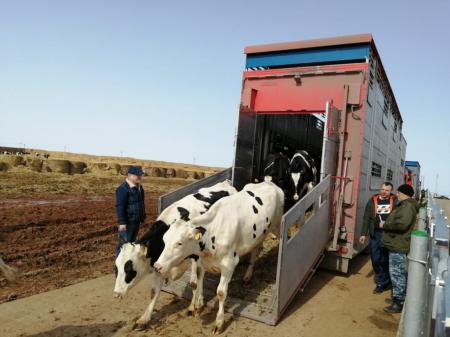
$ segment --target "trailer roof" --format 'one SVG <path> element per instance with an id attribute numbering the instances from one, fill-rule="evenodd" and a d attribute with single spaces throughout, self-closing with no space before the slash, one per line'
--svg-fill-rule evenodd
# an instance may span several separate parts
<path id="1" fill-rule="evenodd" d="M 418 167 L 420 167 L 420 163 L 417 161 L 405 161 L 405 166 Z"/>
<path id="2" fill-rule="evenodd" d="M 340 54 L 333 54 L 340 58 L 335 61 L 347 61 L 351 63 L 352 61 L 360 58 L 364 53 L 362 49 L 354 49 L 359 46 L 368 45 L 371 47 L 373 54 L 377 59 L 380 65 L 380 71 L 386 82 L 393 100 L 393 110 L 402 123 L 403 121 L 394 94 L 380 57 L 374 42 L 372 34 L 371 33 L 336 37 L 279 43 L 248 46 L 244 48 L 244 53 L 247 54 L 247 63 L 250 59 L 255 60 L 261 59 L 267 56 L 273 55 L 279 57 L 283 52 L 288 53 L 293 51 L 306 50 L 321 50 L 335 52 L 337 47 L 342 50 Z M 279 67 L 281 64 L 273 64 Z M 324 60 L 329 61 L 325 58 Z"/>
<path id="3" fill-rule="evenodd" d="M 336 37 L 328 38 L 297 41 L 282 43 L 267 44 L 250 46 L 245 47 L 244 51 L 246 55 L 247 54 L 264 53 L 276 51 L 292 50 L 323 47 L 332 46 L 355 44 L 365 43 L 369 43 L 373 42 L 373 38 L 371 34 L 359 34 L 361 35 L 356 35 Z"/>

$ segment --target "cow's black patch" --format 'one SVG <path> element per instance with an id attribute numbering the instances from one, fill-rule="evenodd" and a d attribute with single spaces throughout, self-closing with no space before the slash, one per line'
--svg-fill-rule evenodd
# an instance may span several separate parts
<path id="1" fill-rule="evenodd" d="M 212 249 L 215 250 L 215 246 L 213 245 L 212 244 Z"/>
<path id="2" fill-rule="evenodd" d="M 237 253 L 235 251 L 234 253 L 234 257 L 236 257 Z"/>
<path id="3" fill-rule="evenodd" d="M 129 260 L 125 263 L 124 267 L 125 277 L 125 282 L 128 283 L 132 282 L 132 280 L 136 277 L 137 273 L 133 268 L 133 264 L 131 260 Z"/>
<path id="4" fill-rule="evenodd" d="M 146 257 L 150 259 L 150 263 L 152 267 L 158 259 L 162 252 L 165 246 L 163 239 L 164 233 L 170 228 L 165 222 L 161 220 L 157 220 L 147 231 L 137 242 L 147 246 L 147 253 Z"/>
<path id="5" fill-rule="evenodd" d="M 263 204 L 263 203 L 260 197 L 256 196 L 255 199 L 258 203 L 258 204 L 262 206 Z"/>
<path id="6" fill-rule="evenodd" d="M 265 235 L 267 231 L 265 228 L 263 232 Z"/>
<path id="7" fill-rule="evenodd" d="M 256 206 L 252 205 L 254 213 L 257 214 L 258 212 L 258 208 L 257 210 Z"/>
<path id="8" fill-rule="evenodd" d="M 256 231 L 256 224 L 253 225 L 253 230 Z"/>
<path id="9" fill-rule="evenodd" d="M 189 258 L 195 260 L 193 261 L 197 261 L 199 258 L 199 256 L 194 254 L 191 255 L 186 258 L 188 259 Z"/>
<path id="10" fill-rule="evenodd" d="M 206 244 L 201 241 L 199 241 L 200 252 L 201 250 L 202 252 L 205 248 Z"/>
<path id="11" fill-rule="evenodd" d="M 269 218 L 267 216 L 266 218 L 266 222 L 268 223 L 269 222 Z"/>
<path id="12" fill-rule="evenodd" d="M 212 236 L 211 239 L 211 240 L 214 245 L 215 241 L 215 236 Z"/>
<path id="13" fill-rule="evenodd" d="M 253 238 L 255 239 L 256 238 L 256 234 L 254 232 L 253 234 Z"/>
<path id="14" fill-rule="evenodd" d="M 210 195 L 211 196 L 207 197 L 201 194 L 202 193 L 197 193 L 193 195 L 195 198 L 201 201 L 208 203 L 208 206 L 205 205 L 205 208 L 209 209 L 213 204 L 219 200 L 224 197 L 229 196 L 229 192 L 227 191 L 214 191 L 209 193 Z"/>
<path id="15" fill-rule="evenodd" d="M 207 212 L 204 211 L 200 212 L 200 215 L 202 215 L 206 213 Z"/>
<path id="16" fill-rule="evenodd" d="M 189 218 L 190 212 L 186 209 L 182 207 L 177 207 L 177 209 L 180 214 L 180 219 L 181 219 L 187 222 L 187 221 L 191 220 Z"/>
<path id="17" fill-rule="evenodd" d="M 246 191 L 250 196 L 254 197 L 255 194 L 254 193 L 250 191 Z"/>

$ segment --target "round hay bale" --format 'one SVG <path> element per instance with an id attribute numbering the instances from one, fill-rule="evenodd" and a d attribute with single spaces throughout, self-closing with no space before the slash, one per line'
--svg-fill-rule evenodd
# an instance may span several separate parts
<path id="1" fill-rule="evenodd" d="M 29 158 L 26 159 L 26 166 L 30 168 L 33 171 L 37 172 L 41 172 L 43 165 L 43 160 L 41 159 L 29 157 Z"/>
<path id="2" fill-rule="evenodd" d="M 120 172 L 123 175 L 127 175 L 128 169 L 133 165 L 121 165 Z"/>
<path id="3" fill-rule="evenodd" d="M 188 174 L 185 170 L 181 169 L 177 169 L 176 172 L 176 177 L 184 179 L 188 178 Z"/>
<path id="4" fill-rule="evenodd" d="M 2 158 L 2 161 L 9 164 L 11 167 L 15 167 L 25 165 L 25 161 L 23 157 L 22 156 L 12 155 L 7 155 Z"/>
<path id="5" fill-rule="evenodd" d="M 5 162 L 0 162 L 0 171 L 7 171 L 9 168 L 9 164 Z"/>
<path id="6" fill-rule="evenodd" d="M 168 178 L 172 178 L 176 177 L 176 173 L 175 169 L 169 168 L 166 171 L 166 177 Z"/>
<path id="7" fill-rule="evenodd" d="M 113 170 L 113 173 L 118 174 L 121 172 L 121 165 L 116 163 L 111 163 L 109 164 L 109 168 L 112 172 Z"/>
<path id="8" fill-rule="evenodd" d="M 71 161 L 71 174 L 82 174 L 86 172 L 87 166 L 85 162 L 77 161 Z"/>
<path id="9" fill-rule="evenodd" d="M 196 172 L 194 171 L 187 171 L 187 174 L 188 178 L 193 179 L 197 179 L 196 176 Z"/>
<path id="10" fill-rule="evenodd" d="M 88 163 L 87 166 L 87 170 L 90 172 L 96 172 L 105 171 L 108 169 L 108 165 L 105 163 Z"/>
<path id="11" fill-rule="evenodd" d="M 47 168 L 52 172 L 57 173 L 61 173 L 70 174 L 71 164 L 70 166 L 70 161 L 66 160 L 61 160 L 49 159 L 46 164 Z"/>
<path id="12" fill-rule="evenodd" d="M 149 173 L 151 177 L 165 177 L 166 175 L 166 170 L 165 168 L 153 167 L 152 166 Z"/>

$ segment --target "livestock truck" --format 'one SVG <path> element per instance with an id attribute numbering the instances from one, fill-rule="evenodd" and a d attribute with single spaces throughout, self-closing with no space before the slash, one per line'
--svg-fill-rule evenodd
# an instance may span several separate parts
<path id="1" fill-rule="evenodd" d="M 308 151 L 320 168 L 320 182 L 284 214 L 274 259 L 264 256 L 259 268 L 272 264 L 274 271 L 266 277 L 259 276 L 261 282 L 269 282 L 264 287 L 257 283 L 234 291 L 231 283 L 227 311 L 271 324 L 276 324 L 295 295 L 304 288 L 318 266 L 344 273 L 348 273 L 350 261 L 366 247 L 359 242 L 365 205 L 372 194 L 377 192 L 382 182 L 389 181 L 395 186 L 403 183 L 406 142 L 402 133 L 403 121 L 391 87 L 371 34 L 348 36 L 245 47 L 246 62 L 243 77 L 233 166 L 217 174 L 193 183 L 161 197 L 159 203 L 159 211 L 186 195 L 225 179 L 230 179 L 238 191 L 247 183 L 257 181 L 263 174 L 264 165 L 271 153 L 281 145 L 291 149 Z M 187 290 L 189 276 L 185 275 L 178 281 L 165 287 L 166 291 L 189 297 L 191 292 Z M 213 298 L 218 280 L 217 276 L 207 275 L 205 282 L 206 298 Z"/>

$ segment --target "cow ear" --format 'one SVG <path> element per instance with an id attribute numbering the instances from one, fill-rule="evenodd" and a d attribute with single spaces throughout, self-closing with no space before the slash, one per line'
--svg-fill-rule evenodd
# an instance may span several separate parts
<path id="1" fill-rule="evenodd" d="M 195 240 L 199 241 L 203 236 L 206 231 L 205 227 L 199 226 L 195 228 L 194 232 L 194 236 Z"/>

